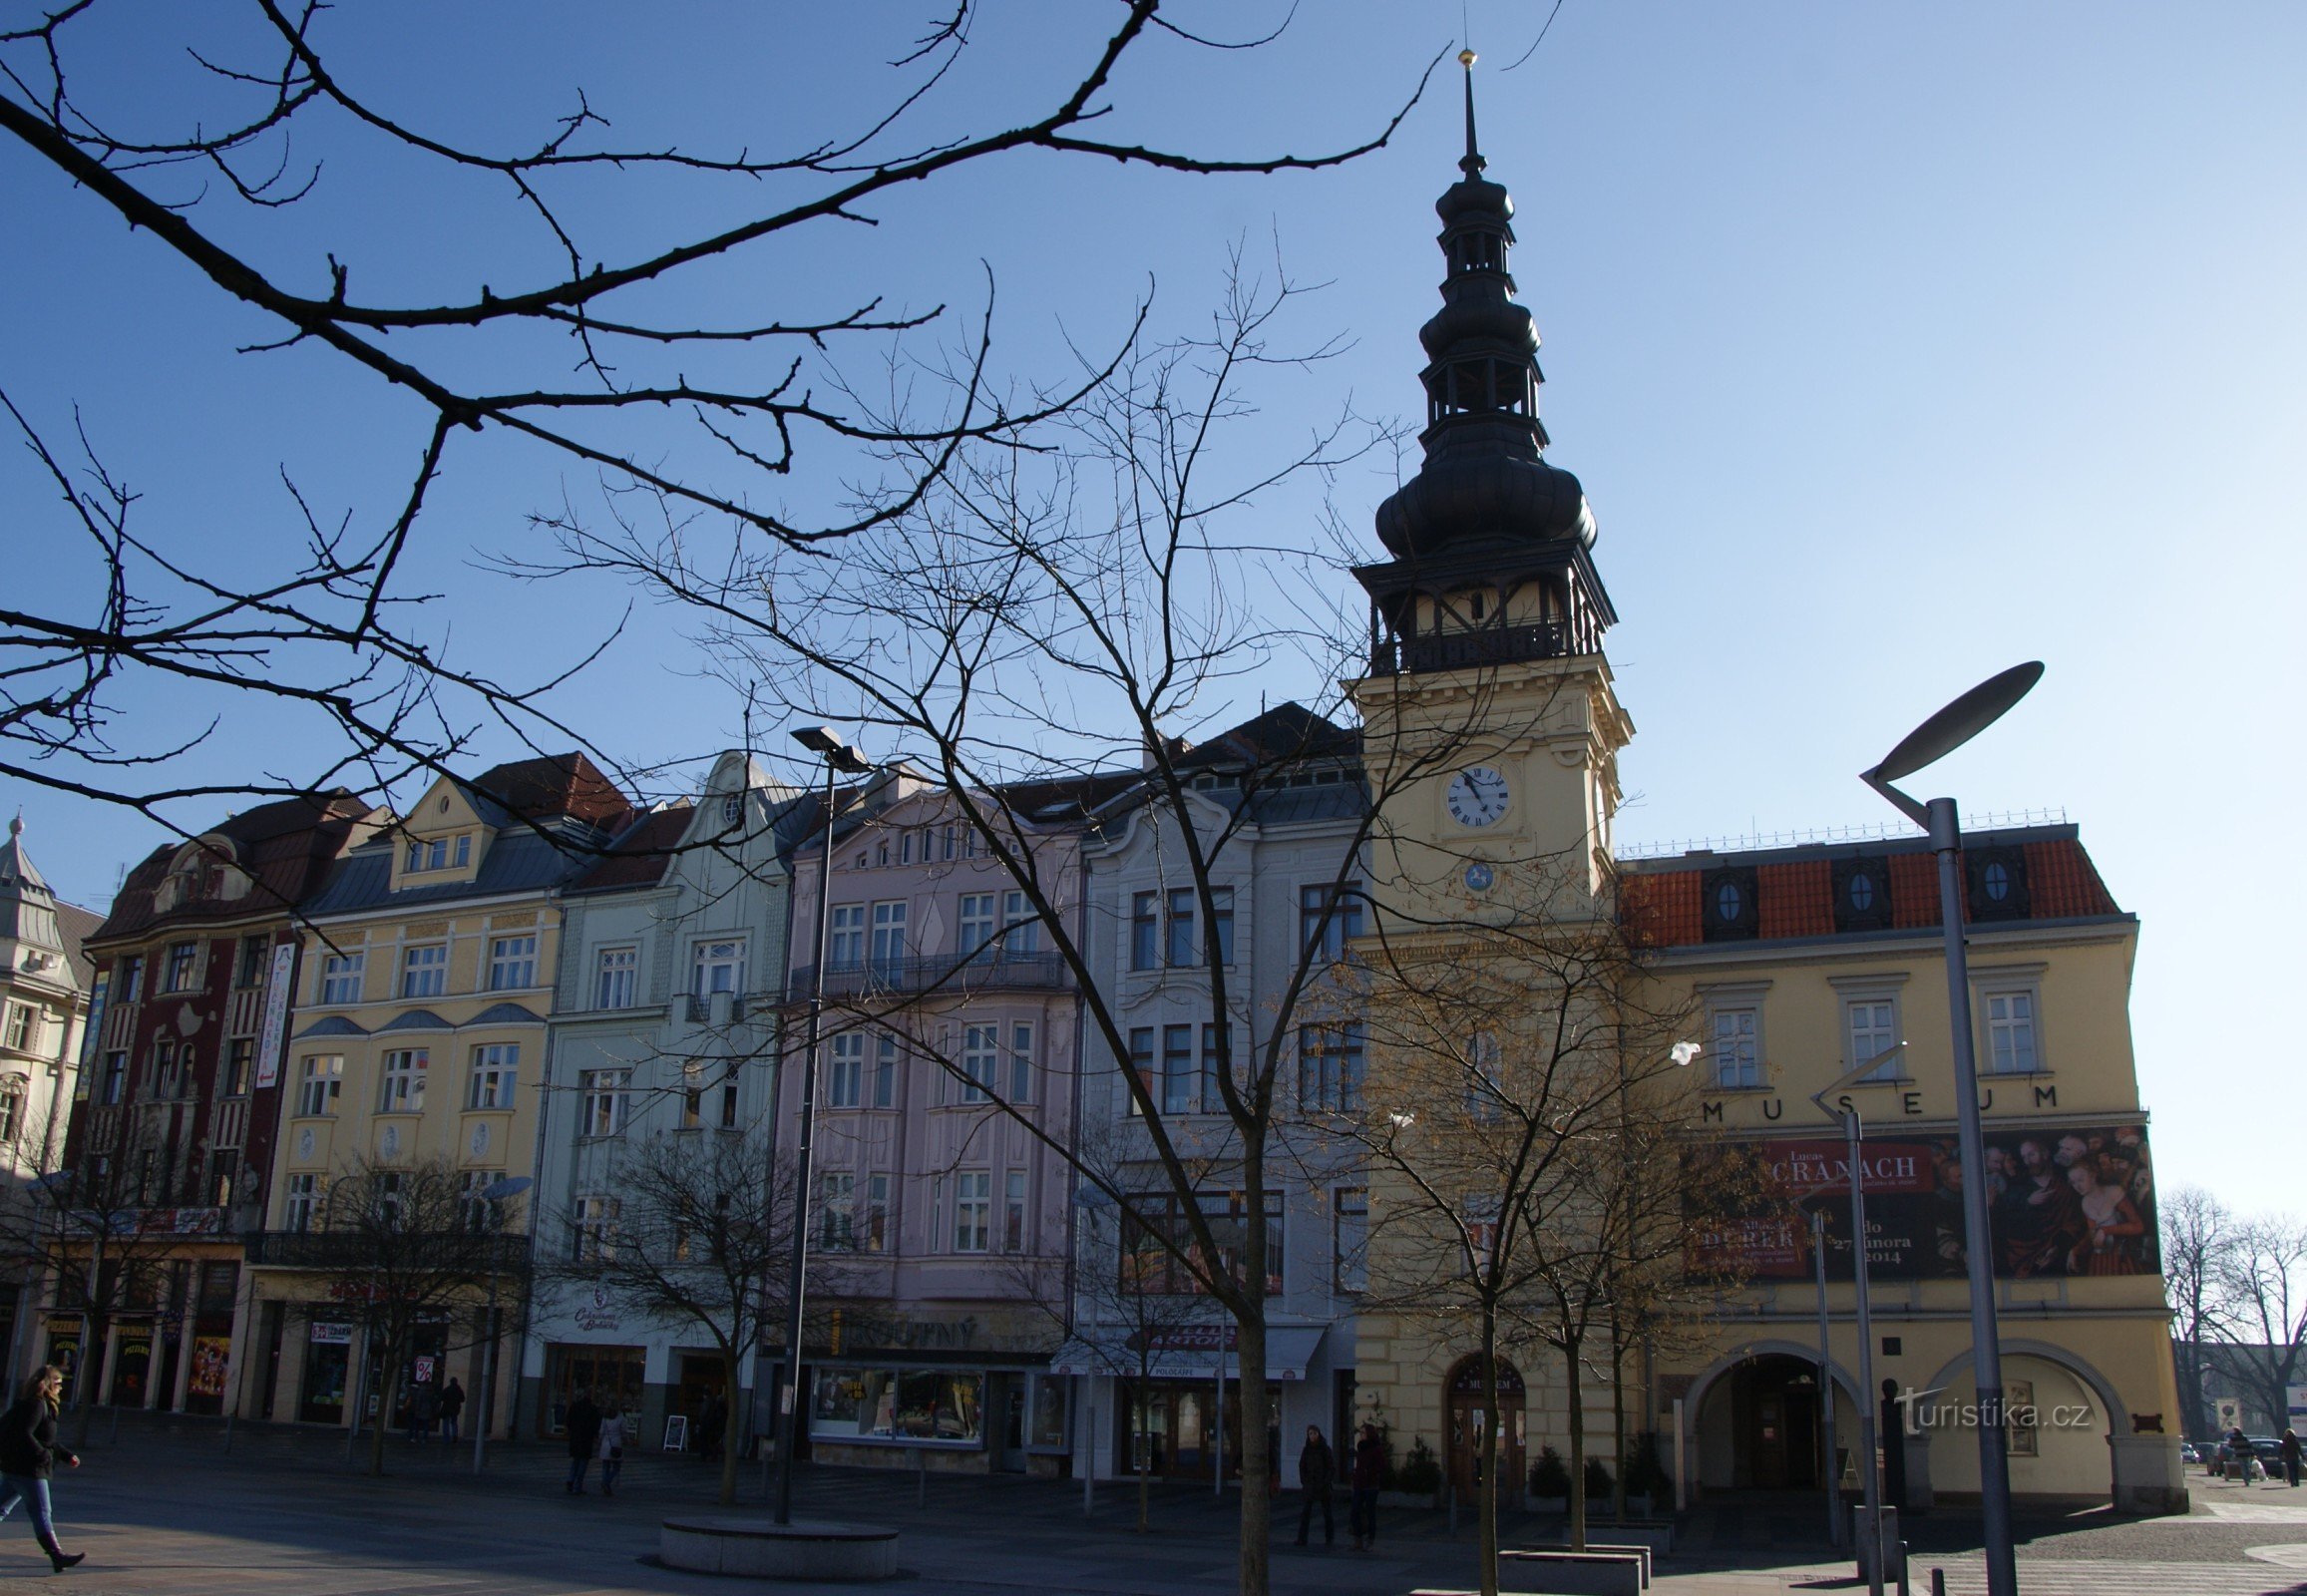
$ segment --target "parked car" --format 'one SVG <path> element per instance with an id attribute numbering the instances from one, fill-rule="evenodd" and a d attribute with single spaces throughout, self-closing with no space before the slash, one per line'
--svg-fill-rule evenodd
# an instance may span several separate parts
<path id="1" fill-rule="evenodd" d="M 2200 1464 L 2203 1460 L 2200 1452 L 2194 1443 L 2182 1440 L 2181 1451 L 2181 1460 L 2183 1464 Z"/>
<path id="2" fill-rule="evenodd" d="M 2251 1476 L 2244 1471 L 2247 1466 L 2256 1463 L 2260 1477 L 2270 1477 L 2280 1471 L 2279 1443 L 2271 1437 L 2246 1437 L 2248 1451 L 2244 1452 L 2229 1441 L 2221 1441 L 2211 1455 L 2208 1464 L 2208 1471 L 2212 1477 L 2243 1479 L 2247 1482 Z"/>

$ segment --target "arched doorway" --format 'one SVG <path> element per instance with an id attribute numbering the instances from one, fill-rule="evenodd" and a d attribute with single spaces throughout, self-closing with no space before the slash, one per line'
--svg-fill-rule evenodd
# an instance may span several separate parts
<path id="1" fill-rule="evenodd" d="M 1809 1490 L 1820 1488 L 1825 1459 L 1821 1429 L 1823 1413 L 1816 1362 L 1773 1352 L 1746 1358 L 1710 1383 L 1696 1416 L 1701 1483 L 1711 1489 Z"/>
<path id="2" fill-rule="evenodd" d="M 1465 1358 L 1453 1368 L 1445 1386 L 1448 1420 L 1446 1465 L 1453 1486 L 1460 1496 L 1472 1496 L 1479 1487 L 1483 1430 L 1487 1414 L 1483 1363 L 1478 1355 Z M 1501 1360 L 1497 1367 L 1498 1410 L 1496 1419 L 1500 1496 L 1507 1499 L 1520 1490 L 1525 1471 L 1524 1446 L 1525 1388 L 1522 1378 L 1511 1364 Z"/>

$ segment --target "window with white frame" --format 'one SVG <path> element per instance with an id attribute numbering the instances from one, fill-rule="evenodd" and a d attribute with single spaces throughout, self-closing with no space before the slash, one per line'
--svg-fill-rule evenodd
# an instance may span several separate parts
<path id="1" fill-rule="evenodd" d="M 1300 888 L 1300 916 L 1301 946 L 1316 963 L 1333 963 L 1344 957 L 1347 945 L 1361 934 L 1363 901 L 1361 884 L 1356 880 L 1340 883 L 1308 885 Z"/>
<path id="2" fill-rule="evenodd" d="M 856 1241 L 854 1208 L 856 1176 L 852 1172 L 840 1171 L 821 1174 L 819 1195 L 820 1225 L 819 1245 L 822 1250 L 832 1252 L 847 1252 L 855 1250 Z"/>
<path id="3" fill-rule="evenodd" d="M 2041 1069 L 2037 1014 L 2037 993 L 2030 988 L 1985 992 L 1984 1000 L 1990 1067 L 1994 1073 L 2015 1074 L 2033 1073 Z"/>
<path id="4" fill-rule="evenodd" d="M 963 958 L 983 957 L 997 932 L 995 893 L 961 893 L 959 901 L 957 953 Z"/>
<path id="5" fill-rule="evenodd" d="M 738 1116 L 738 1063 L 731 1059 L 723 1068 L 720 1098 L 720 1127 L 724 1129 L 736 1129 Z"/>
<path id="6" fill-rule="evenodd" d="M 1215 945 L 1219 962 L 1229 967 L 1234 964 L 1234 890 L 1230 887 L 1212 887 L 1211 894 L 1210 940 Z"/>
<path id="7" fill-rule="evenodd" d="M 865 1251 L 876 1253 L 886 1251 L 892 1239 L 889 1230 L 890 1196 L 891 1184 L 889 1175 L 877 1173 L 868 1176 L 862 1240 Z"/>
<path id="8" fill-rule="evenodd" d="M 495 1229 L 495 1203 L 481 1194 L 505 1176 L 502 1170 L 471 1169 L 461 1172 L 458 1199 L 459 1216 L 465 1231 L 476 1234 L 485 1234 Z"/>
<path id="9" fill-rule="evenodd" d="M 1844 1006 L 1846 1051 L 1845 1068 L 1850 1069 L 1894 1047 L 1899 1039 L 1895 999 L 1885 997 L 1845 998 Z M 1864 1077 L 1869 1081 L 1896 1081 L 1904 1076 L 1903 1060 L 1895 1054 Z"/>
<path id="10" fill-rule="evenodd" d="M 411 841 L 407 846 L 404 862 L 405 872 L 423 872 L 464 867 L 470 863 L 472 835 L 468 833 L 451 838 L 437 838 Z"/>
<path id="11" fill-rule="evenodd" d="M 1140 892 L 1133 895 L 1131 925 L 1131 948 L 1130 969 L 1140 971 L 1156 969 L 1159 963 L 1159 937 L 1158 894 L 1151 892 Z"/>
<path id="12" fill-rule="evenodd" d="M 255 1043 L 254 1037 L 237 1037 L 227 1043 L 220 1086 L 222 1095 L 237 1096 L 245 1093 L 252 1083 Z"/>
<path id="13" fill-rule="evenodd" d="M 404 1174 L 396 1170 L 374 1171 L 369 1177 L 375 1218 L 387 1229 L 398 1230 L 406 1218 L 408 1193 Z"/>
<path id="14" fill-rule="evenodd" d="M 1217 1113 L 1226 1111 L 1220 1080 L 1232 1074 L 1230 1027 L 1207 1021 L 1201 1027 L 1201 1054 L 1200 1112 Z"/>
<path id="15" fill-rule="evenodd" d="M 1002 1239 L 1002 1251 L 1013 1255 L 1025 1251 L 1027 1190 L 1027 1172 L 1021 1169 L 1011 1169 L 1005 1175 Z"/>
<path id="16" fill-rule="evenodd" d="M 429 1050 L 422 1048 L 389 1050 L 384 1055 L 379 1111 L 384 1113 L 421 1112 L 424 1106 L 426 1076 L 429 1068 Z"/>
<path id="17" fill-rule="evenodd" d="M 1337 1187 L 1333 1193 L 1333 1288 L 1337 1293 L 1348 1295 L 1361 1293 L 1366 1287 L 1367 1239 L 1367 1189 L 1356 1186 Z"/>
<path id="18" fill-rule="evenodd" d="M 1749 1089 L 1761 1087 L 1759 1005 L 1750 1003 L 1726 1003 L 1713 1006 L 1711 1051 L 1715 1086 L 1720 1089 Z"/>
<path id="19" fill-rule="evenodd" d="M 1000 1027 L 996 1024 L 965 1024 L 963 1033 L 962 1066 L 963 1081 L 961 1100 L 966 1103 L 983 1103 L 998 1089 L 1000 1066 Z"/>
<path id="20" fill-rule="evenodd" d="M 23 1129 L 27 1086 L 26 1078 L 20 1075 L 11 1075 L 0 1080 L 0 1143 L 12 1144 Z"/>
<path id="21" fill-rule="evenodd" d="M 1198 896 L 1192 888 L 1171 889 L 1167 894 L 1165 922 L 1164 963 L 1173 968 L 1191 967 L 1197 963 L 1194 928 Z"/>
<path id="22" fill-rule="evenodd" d="M 613 1261 L 616 1247 L 616 1227 L 619 1204 L 616 1198 L 602 1195 L 583 1195 L 577 1198 L 572 1210 L 573 1238 L 573 1256 L 578 1263 Z"/>
<path id="23" fill-rule="evenodd" d="M 323 956 L 321 976 L 320 1002 L 330 1004 L 351 1004 L 361 1001 L 365 955 L 362 951 L 348 954 Z"/>
<path id="24" fill-rule="evenodd" d="M 313 1173 L 289 1174 L 286 1179 L 283 1219 L 284 1228 L 291 1233 L 303 1233 L 311 1231 L 321 1200 L 320 1176 Z"/>
<path id="25" fill-rule="evenodd" d="M 341 1088 L 345 1061 L 342 1055 L 309 1055 L 301 1060 L 296 1102 L 296 1114 L 308 1117 L 333 1115 Z"/>
<path id="26" fill-rule="evenodd" d="M 619 1009 L 633 1006 L 637 1001 L 638 947 L 627 945 L 600 948 L 596 956 L 594 1007 L 598 1009 Z"/>
<path id="27" fill-rule="evenodd" d="M 895 1090 L 899 1048 L 898 1038 L 890 1034 L 883 1034 L 877 1038 L 872 1098 L 873 1106 L 878 1109 L 892 1108 L 895 1103 Z"/>
<path id="28" fill-rule="evenodd" d="M 1194 1044 L 1194 1027 L 1190 1024 L 1167 1024 L 1162 1027 L 1162 1050 L 1160 1103 L 1164 1115 L 1192 1112 L 1198 1078 Z"/>
<path id="29" fill-rule="evenodd" d="M 696 945 L 693 956 L 694 978 L 691 991 L 699 998 L 721 993 L 736 994 L 744 991 L 746 945 L 743 939 L 722 939 L 702 942 Z"/>
<path id="30" fill-rule="evenodd" d="M 854 1109 L 862 1106 L 866 1035 L 860 1030 L 851 1030 L 834 1035 L 830 1040 L 827 1073 L 827 1106 L 836 1109 Z"/>
<path id="31" fill-rule="evenodd" d="M 1002 914 L 1002 943 L 1004 956 L 1019 957 L 1038 954 L 1041 946 L 1041 922 L 1026 893 L 1021 890 L 1011 890 L 1004 895 Z"/>
<path id="32" fill-rule="evenodd" d="M 1034 1030 L 1030 1023 L 1014 1022 L 1010 1029 L 1008 1098 L 1013 1103 L 1025 1103 L 1032 1097 L 1033 1052 Z"/>
<path id="33" fill-rule="evenodd" d="M 875 971 L 894 973 L 906 958 L 907 943 L 908 904 L 903 900 L 872 904 L 870 957 Z"/>
<path id="34" fill-rule="evenodd" d="M 404 949 L 402 966 L 401 997 L 407 998 L 437 997 L 445 995 L 449 949 L 446 944 L 429 944 Z"/>
<path id="35" fill-rule="evenodd" d="M 833 905 L 829 922 L 828 965 L 830 969 L 857 970 L 863 967 L 865 954 L 867 905 L 862 904 Z"/>
<path id="36" fill-rule="evenodd" d="M 1359 1021 L 1340 1026 L 1303 1026 L 1300 1031 L 1300 1061 L 1299 1101 L 1301 1109 L 1318 1112 L 1348 1113 L 1359 1109 L 1364 1060 L 1363 1031 Z"/>
<path id="37" fill-rule="evenodd" d="M 625 1124 L 631 1070 L 622 1068 L 581 1071 L 580 1135 L 591 1138 L 612 1137 L 620 1134 Z"/>
<path id="38" fill-rule="evenodd" d="M 168 948 L 164 970 L 164 991 L 168 993 L 180 993 L 190 991 L 194 982 L 198 956 L 198 944 L 190 940 L 173 944 Z"/>
<path id="39" fill-rule="evenodd" d="M 956 1178 L 954 1250 L 959 1253 L 982 1253 L 988 1250 L 990 1212 L 990 1171 L 961 1171 Z"/>
<path id="40" fill-rule="evenodd" d="M 471 1110 L 500 1110 L 513 1108 L 520 1049 L 518 1043 L 477 1044 L 472 1050 L 472 1068 L 468 1105 Z"/>
<path id="41" fill-rule="evenodd" d="M 1160 1084 L 1156 1075 L 1155 1040 L 1156 1030 L 1149 1026 L 1137 1026 L 1129 1031 L 1130 1058 L 1129 1067 L 1142 1085 L 1144 1095 L 1157 1103 L 1161 1100 Z M 1142 1113 L 1139 1094 L 1131 1093 L 1128 1099 L 1127 1113 L 1134 1115 Z"/>
<path id="42" fill-rule="evenodd" d="M 119 1105 L 124 1101 L 129 1056 L 125 1050 L 113 1050 L 106 1054 L 103 1080 L 101 1085 L 99 1101 L 106 1105 Z"/>
<path id="43" fill-rule="evenodd" d="M 704 1065 L 696 1060 L 688 1060 L 682 1066 L 681 1129 L 695 1129 L 701 1127 L 703 1120 Z"/>
<path id="44" fill-rule="evenodd" d="M 7 1006 L 4 1039 L 4 1044 L 9 1048 L 22 1051 L 32 1050 L 34 1046 L 33 1027 L 34 1009 L 30 1004 L 12 1003 Z"/>
<path id="45" fill-rule="evenodd" d="M 488 986 L 490 991 L 510 991 L 527 989 L 536 986 L 538 939 L 534 933 L 498 938 L 492 940 Z"/>

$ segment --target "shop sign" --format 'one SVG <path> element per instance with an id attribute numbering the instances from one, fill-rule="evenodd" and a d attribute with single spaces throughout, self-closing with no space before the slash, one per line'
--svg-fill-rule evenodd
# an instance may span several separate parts
<path id="1" fill-rule="evenodd" d="M 975 1315 L 931 1318 L 910 1316 L 878 1315 L 853 1309 L 845 1310 L 844 1341 L 855 1348 L 920 1351 L 967 1351 L 976 1346 L 981 1324 Z"/>
<path id="2" fill-rule="evenodd" d="M 352 1338 L 352 1326 L 347 1323 L 313 1322 L 310 1327 L 309 1340 L 314 1345 L 350 1345 Z"/>
<path id="3" fill-rule="evenodd" d="M 258 1043 L 254 1084 L 257 1089 L 270 1088 L 277 1083 L 290 997 L 296 950 L 292 943 L 284 943 L 274 949 L 269 983 L 265 997 Z"/>
<path id="4" fill-rule="evenodd" d="M 586 1333 L 613 1332 L 620 1330 L 621 1320 L 610 1295 L 604 1286 L 596 1285 L 592 1288 L 589 1303 L 577 1309 L 573 1317 L 576 1328 Z"/>

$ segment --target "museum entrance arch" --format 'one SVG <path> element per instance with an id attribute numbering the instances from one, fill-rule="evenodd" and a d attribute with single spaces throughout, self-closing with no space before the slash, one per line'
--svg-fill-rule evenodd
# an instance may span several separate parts
<path id="1" fill-rule="evenodd" d="M 1822 1486 L 1824 1409 L 1815 1361 L 1779 1352 L 1748 1356 L 1712 1379 L 1701 1397 L 1695 1424 L 1701 1485 L 1708 1489 L 1814 1490 Z"/>
<path id="2" fill-rule="evenodd" d="M 1485 1423 L 1493 1421 L 1485 1402 L 1483 1362 L 1478 1355 L 1462 1359 L 1451 1371 L 1446 1383 L 1447 1438 L 1447 1465 L 1453 1488 L 1463 1497 L 1472 1495 L 1480 1485 L 1482 1440 Z M 1512 1364 L 1500 1359 L 1497 1370 L 1497 1453 L 1501 1499 L 1513 1499 L 1525 1476 L 1524 1436 L 1526 1396 L 1522 1377 Z"/>

